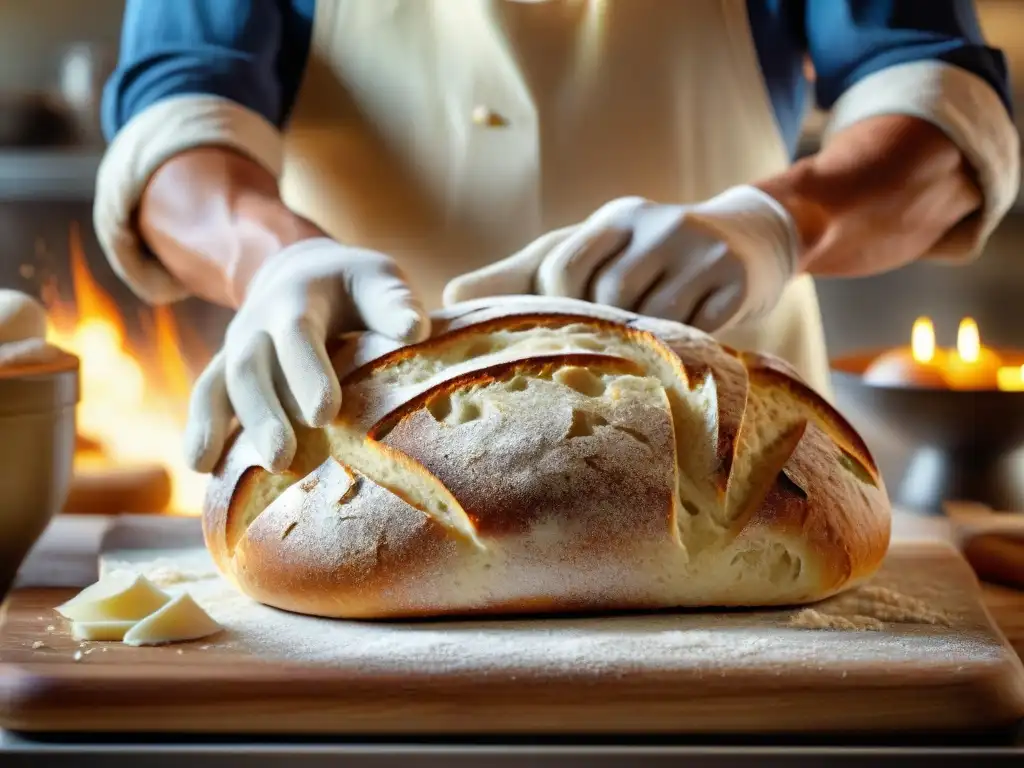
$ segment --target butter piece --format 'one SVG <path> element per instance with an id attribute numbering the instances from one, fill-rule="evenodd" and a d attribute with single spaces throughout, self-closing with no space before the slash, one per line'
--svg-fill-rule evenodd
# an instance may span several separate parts
<path id="1" fill-rule="evenodd" d="M 124 635 L 123 642 L 132 646 L 157 645 L 195 640 L 206 637 L 221 631 L 222 627 L 203 610 L 188 593 L 182 593 L 152 614 L 138 622 Z"/>
<path id="2" fill-rule="evenodd" d="M 126 632 L 136 625 L 137 621 L 91 621 L 79 622 L 72 623 L 72 635 L 75 640 L 96 641 L 122 641 Z"/>
<path id="3" fill-rule="evenodd" d="M 158 588 L 142 575 L 126 574 L 110 574 L 81 592 L 73 598 L 55 609 L 59 614 L 72 621 L 82 623 L 107 622 L 136 622 L 152 614 L 170 601 L 171 597 Z"/>

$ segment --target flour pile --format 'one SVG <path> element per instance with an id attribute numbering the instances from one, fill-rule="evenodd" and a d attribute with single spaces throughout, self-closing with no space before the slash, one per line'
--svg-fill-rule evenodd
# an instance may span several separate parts
<path id="1" fill-rule="evenodd" d="M 934 608 L 924 601 L 884 587 L 867 585 L 824 601 L 815 608 L 805 609 L 791 618 L 789 626 L 800 628 L 875 631 L 880 631 L 885 628 L 885 622 L 935 625 L 948 627 L 952 625 L 952 616 Z"/>

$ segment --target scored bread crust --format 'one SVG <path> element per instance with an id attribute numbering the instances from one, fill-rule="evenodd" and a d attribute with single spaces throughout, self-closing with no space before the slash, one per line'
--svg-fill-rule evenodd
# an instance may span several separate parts
<path id="1" fill-rule="evenodd" d="M 891 513 L 884 485 L 869 451 L 854 428 L 783 361 L 762 354 L 734 351 L 692 328 L 580 302 L 517 297 L 514 301 L 473 302 L 436 313 L 432 339 L 398 350 L 373 334 L 352 335 L 331 352 L 342 381 L 343 406 L 336 420 L 322 430 L 297 427 L 299 452 L 286 473 L 266 473 L 243 432 L 235 437 L 209 487 L 203 518 L 206 542 L 219 569 L 251 598 L 287 610 L 331 617 L 382 618 L 461 614 L 796 604 L 819 600 L 859 582 L 877 570 L 888 546 Z"/>

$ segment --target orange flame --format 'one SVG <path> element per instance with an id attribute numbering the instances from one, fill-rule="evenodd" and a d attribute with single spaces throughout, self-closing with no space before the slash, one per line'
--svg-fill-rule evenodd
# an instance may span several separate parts
<path id="1" fill-rule="evenodd" d="M 932 362 L 936 354 L 936 346 L 934 326 L 929 317 L 920 317 L 914 323 L 911 336 L 911 350 L 913 358 L 916 362 L 923 363 Z"/>
<path id="2" fill-rule="evenodd" d="M 48 340 L 80 357 L 80 400 L 78 411 L 78 429 L 82 436 L 99 444 L 107 461 L 115 465 L 159 464 L 165 468 L 173 479 L 170 511 L 180 514 L 200 513 L 206 478 L 186 468 L 182 453 L 182 433 L 192 379 L 182 357 L 180 335 L 170 309 L 161 308 L 152 314 L 150 333 L 154 355 L 153 365 L 144 365 L 130 347 L 123 318 L 114 300 L 98 285 L 88 268 L 78 225 L 71 226 L 69 249 L 76 309 L 61 300 L 52 284 L 42 291 L 49 318 Z"/>
<path id="3" fill-rule="evenodd" d="M 978 363 L 981 353 L 981 347 L 980 334 L 977 323 L 971 317 L 964 317 L 959 324 L 956 344 L 958 357 L 966 363 Z"/>

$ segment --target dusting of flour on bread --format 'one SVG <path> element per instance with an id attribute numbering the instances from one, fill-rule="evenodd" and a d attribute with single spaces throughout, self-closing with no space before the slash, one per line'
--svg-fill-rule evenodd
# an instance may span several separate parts
<path id="1" fill-rule="evenodd" d="M 297 430 L 297 458 L 285 473 L 266 473 L 243 431 L 213 478 L 204 511 L 205 538 L 219 569 L 246 594 L 267 605 L 314 616 L 371 619 L 692 607 L 807 606 L 875 573 L 889 540 L 891 509 L 876 466 L 860 436 L 832 407 L 773 358 L 723 347 L 710 337 L 680 325 L 660 337 L 639 315 L 619 315 L 619 322 L 597 319 L 582 305 L 578 314 L 555 312 L 480 318 L 360 366 L 342 378 L 342 411 L 321 430 Z"/>

